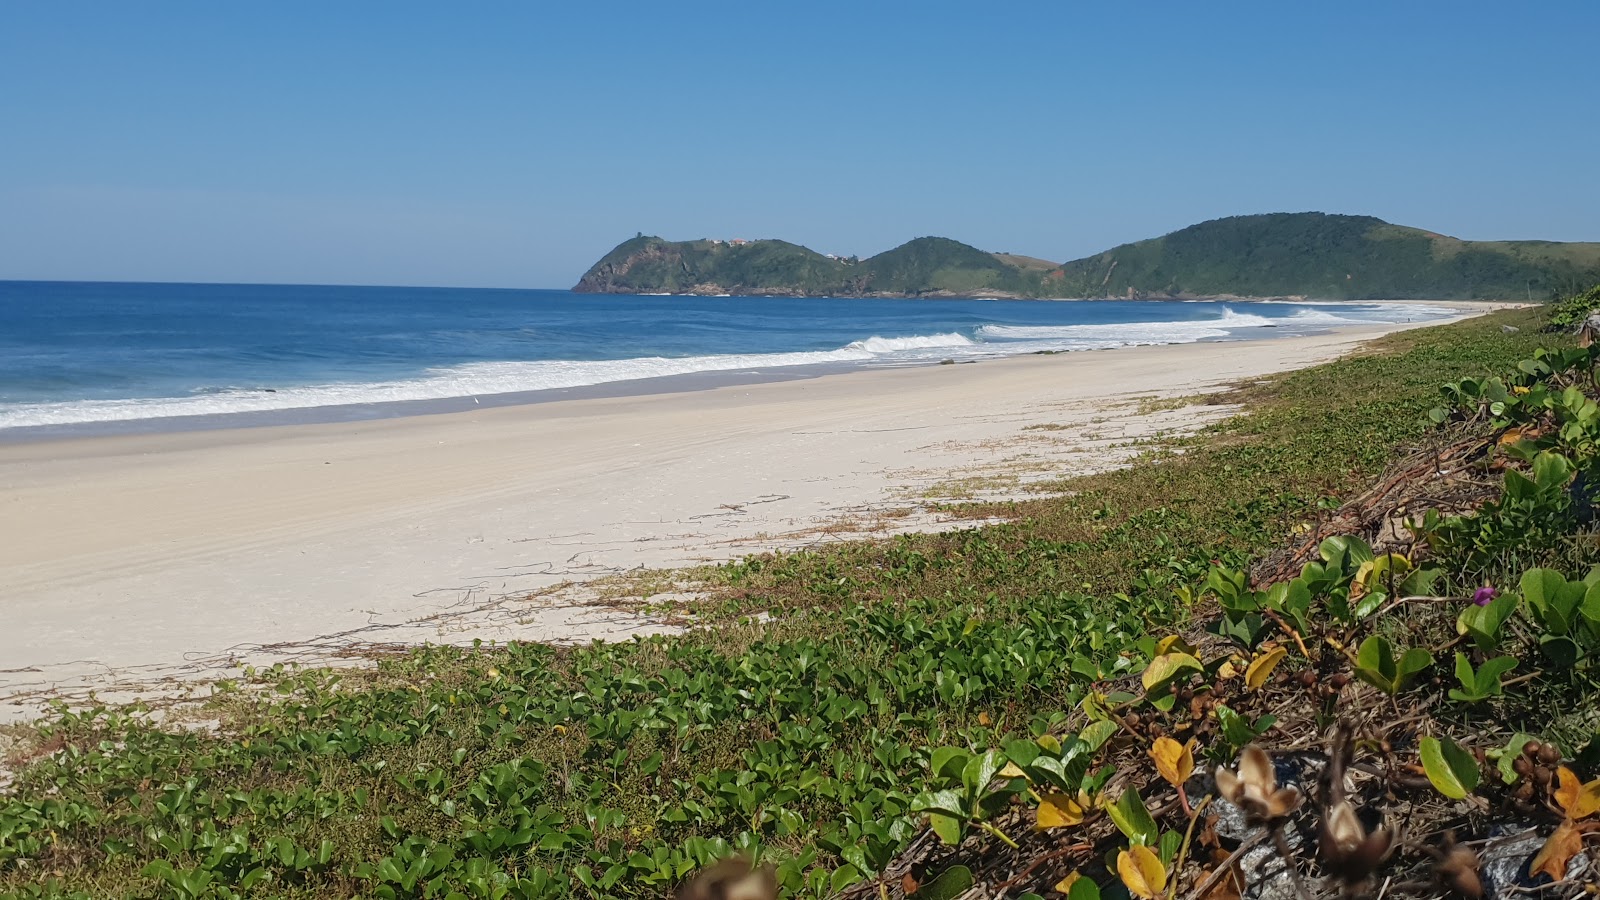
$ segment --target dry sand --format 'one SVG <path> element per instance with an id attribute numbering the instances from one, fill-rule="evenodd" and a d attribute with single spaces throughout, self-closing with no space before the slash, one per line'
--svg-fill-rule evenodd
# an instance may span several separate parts
<path id="1" fill-rule="evenodd" d="M 1129 442 L 1162 431 L 1193 429 L 1229 411 L 1219 406 L 1140 411 L 1139 397 L 1189 395 L 1335 357 L 1378 334 L 1413 326 L 1371 326 L 1317 336 L 1026 357 L 972 364 L 871 371 L 675 394 L 565 401 L 400 419 L 0 445 L 0 721 L 27 717 L 50 695 L 80 699 L 89 688 L 119 698 L 159 691 L 161 682 L 221 676 L 240 663 L 334 659 L 352 645 L 489 640 L 588 641 L 667 629 L 643 615 L 581 602 L 582 589 L 527 594 L 643 567 L 668 567 L 886 530 L 957 526 L 925 508 L 931 498 L 1016 492 L 1032 479 L 1106 468 L 1138 452 Z"/>

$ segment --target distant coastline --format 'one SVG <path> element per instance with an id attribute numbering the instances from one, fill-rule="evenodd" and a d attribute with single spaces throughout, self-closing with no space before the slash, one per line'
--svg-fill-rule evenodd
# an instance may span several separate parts
<path id="1" fill-rule="evenodd" d="M 1600 280 L 1600 244 L 1529 241 L 1467 241 L 1370 217 L 1305 213 L 1276 213 L 1214 220 L 1066 263 L 982 250 L 947 238 L 922 237 L 867 259 L 826 255 L 783 240 L 709 239 L 674 241 L 641 234 L 619 245 L 590 268 L 572 289 L 579 293 L 899 299 L 1039 299 L 1367 301 L 1376 300 L 1447 300 L 1542 301 L 1576 292 Z"/>

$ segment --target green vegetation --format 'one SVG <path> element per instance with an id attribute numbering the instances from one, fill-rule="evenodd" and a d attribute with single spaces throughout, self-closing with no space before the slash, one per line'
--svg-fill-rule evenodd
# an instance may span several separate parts
<path id="1" fill-rule="evenodd" d="M 1368 217 L 1306 213 L 1279 213 L 1218 219 L 1061 265 L 1027 257 L 989 253 L 949 239 L 925 237 L 861 261 L 832 259 L 788 242 L 767 240 L 738 245 L 704 240 L 675 243 L 644 235 L 621 244 L 588 271 L 574 289 L 582 292 L 739 294 L 805 296 L 1188 297 L 1221 296 L 1269 297 L 1302 296 L 1317 299 L 1480 299 L 1545 300 L 1600 281 L 1600 244 L 1533 241 L 1469 242 Z"/>
<path id="2" fill-rule="evenodd" d="M 1300 212 L 1225 218 L 1206 222 L 1157 238 L 1124 245 L 1063 266 L 1063 283 L 1073 296 L 1304 296 L 1323 299 L 1547 299 L 1600 281 L 1600 244 L 1565 244 L 1550 242 L 1468 242 L 1367 217 Z"/>
<path id="3" fill-rule="evenodd" d="M 1538 492 L 1559 467 L 1593 481 L 1595 417 L 1572 396 L 1596 354 L 1568 349 L 1536 356 L 1542 312 L 1522 311 L 1390 336 L 1370 353 L 1283 376 L 1228 396 L 1251 410 L 1200 436 L 1157 448 L 1137 467 L 1067 482 L 1071 495 L 969 510 L 1012 517 L 1009 524 L 756 558 L 712 571 L 713 597 L 698 608 L 704 626 L 682 636 L 570 649 L 535 646 L 421 649 L 367 670 L 268 672 L 224 689 L 201 713 L 215 730 L 178 731 L 123 708 L 70 712 L 21 735 L 15 756 L 31 760 L 0 798 L 0 895 L 27 897 L 430 897 L 663 896 L 689 872 L 738 848 L 772 860 L 786 895 L 820 897 L 872 878 L 928 824 L 940 838 L 1032 846 L 1018 816 L 1046 828 L 1084 827 L 1092 845 L 1076 900 L 1119 878 L 1138 897 L 1185 876 L 1187 782 L 1197 753 L 1222 762 L 1272 731 L 1291 668 L 1323 679 L 1351 671 L 1395 702 L 1417 695 L 1446 709 L 1421 764 L 1451 790 L 1474 791 L 1458 744 L 1541 738 L 1572 752 L 1594 727 L 1595 638 L 1591 583 L 1540 569 L 1583 573 L 1600 555 L 1586 519 L 1555 509 L 1570 493 Z M 1439 443 L 1438 424 L 1491 443 L 1515 427 L 1528 443 L 1506 453 L 1533 493 L 1507 477 L 1497 507 L 1420 524 L 1428 565 L 1345 538 L 1323 541 L 1295 575 L 1254 590 L 1242 570 L 1312 526 L 1414 447 Z M 1495 544 L 1514 514 L 1568 523 L 1536 548 Z M 1513 688 L 1502 656 L 1531 660 L 1574 652 L 1572 666 Z M 1490 604 L 1405 602 L 1411 592 L 1472 590 L 1486 580 L 1502 591 Z M 1192 715 L 1198 746 L 1160 743 Z M 1193 646 L 1207 622 L 1226 652 Z M 1471 639 L 1444 652 L 1460 617 Z M 1458 653 L 1455 678 L 1426 678 Z M 1236 779 L 1262 778 L 1246 757 Z M 1501 778 L 1493 797 L 1522 788 Z M 1175 802 L 1152 801 L 1167 784 Z"/>
<path id="4" fill-rule="evenodd" d="M 1600 285 L 1586 291 L 1564 298 L 1553 305 L 1550 314 L 1550 324 L 1560 327 L 1579 325 L 1592 313 L 1600 308 Z"/>
<path id="5" fill-rule="evenodd" d="M 1041 268 L 1036 260 L 1019 264 L 945 238 L 922 237 L 866 260 L 834 259 L 784 241 L 764 240 L 738 244 L 705 240 L 676 242 L 641 236 L 620 245 L 589 270 L 575 288 L 579 292 L 741 294 L 770 294 L 796 296 L 917 296 L 926 295 L 1043 296 L 1053 263 Z"/>

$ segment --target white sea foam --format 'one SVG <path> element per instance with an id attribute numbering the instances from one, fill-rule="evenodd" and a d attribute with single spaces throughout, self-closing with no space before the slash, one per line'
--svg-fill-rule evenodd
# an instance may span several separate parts
<path id="1" fill-rule="evenodd" d="M 52 403 L 19 404 L 0 409 L 0 429 L 44 425 L 63 425 L 185 416 L 274 411 L 348 405 L 445 399 L 568 388 L 686 374 L 828 364 L 867 364 L 879 361 L 924 362 L 931 350 L 947 356 L 953 350 L 982 346 L 963 335 L 951 333 L 893 338 L 874 336 L 835 350 L 823 351 L 678 357 L 647 357 L 611 360 L 561 360 L 475 363 L 433 370 L 416 379 L 375 382 L 334 383 L 275 389 L 203 388 L 186 397 L 95 400 Z"/>
<path id="2" fill-rule="evenodd" d="M 1135 323 L 1107 323 L 1055 326 L 1022 326 L 984 325 L 977 331 L 981 337 L 1009 340 L 1042 340 L 1091 341 L 1097 345 L 1120 346 L 1151 344 L 1183 343 L 1228 336 L 1233 329 L 1281 325 L 1284 320 L 1249 314 L 1242 314 L 1225 307 L 1222 316 L 1201 320 L 1188 320 Z"/>
<path id="3" fill-rule="evenodd" d="M 893 338 L 873 337 L 847 345 L 845 350 L 861 350 L 876 354 L 883 354 L 914 350 L 971 347 L 977 342 L 959 333 L 945 333 L 941 334 Z"/>

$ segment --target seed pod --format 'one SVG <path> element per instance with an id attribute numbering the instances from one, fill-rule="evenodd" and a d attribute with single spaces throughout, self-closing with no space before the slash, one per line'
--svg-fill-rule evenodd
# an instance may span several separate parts
<path id="1" fill-rule="evenodd" d="M 1340 672 L 1328 678 L 1327 683 L 1336 690 L 1341 690 L 1349 684 L 1351 680 L 1350 675 Z"/>
<path id="2" fill-rule="evenodd" d="M 1139 713 L 1135 712 L 1125 715 L 1123 722 L 1130 728 L 1137 729 L 1141 723 L 1142 719 Z"/>
<path id="3" fill-rule="evenodd" d="M 1298 678 L 1300 683 L 1303 687 L 1310 688 L 1314 686 L 1318 683 L 1318 675 L 1313 671 L 1308 669 L 1301 672 Z"/>
<path id="4" fill-rule="evenodd" d="M 1531 782 L 1522 781 L 1512 793 L 1514 799 L 1525 803 L 1531 801 L 1534 797 L 1534 788 Z"/>
<path id="5" fill-rule="evenodd" d="M 1522 750 L 1522 754 L 1527 758 L 1532 759 L 1536 758 L 1542 745 L 1539 741 L 1534 740 L 1530 740 L 1523 745 Z"/>
<path id="6" fill-rule="evenodd" d="M 1532 774 L 1532 781 L 1540 788 L 1547 788 L 1551 782 L 1553 777 L 1552 771 L 1546 767 L 1541 765 L 1534 767 Z"/>
<path id="7" fill-rule="evenodd" d="M 1552 766 L 1558 764 L 1562 758 L 1560 751 L 1553 745 L 1545 742 L 1538 750 L 1538 761 L 1547 766 Z"/>
<path id="8" fill-rule="evenodd" d="M 1530 776 L 1534 767 L 1533 761 L 1527 756 L 1517 756 L 1512 763 L 1512 770 L 1519 776 L 1525 779 Z"/>

